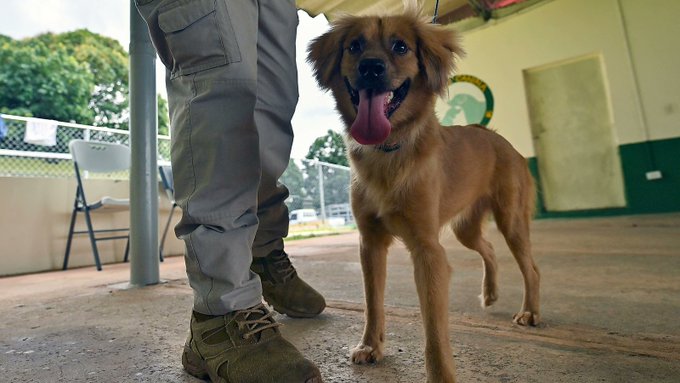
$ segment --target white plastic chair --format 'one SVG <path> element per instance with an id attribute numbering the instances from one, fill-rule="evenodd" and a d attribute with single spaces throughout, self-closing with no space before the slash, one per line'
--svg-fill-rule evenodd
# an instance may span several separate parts
<path id="1" fill-rule="evenodd" d="M 83 185 L 81 171 L 96 173 L 111 173 L 126 170 L 130 168 L 131 153 L 129 147 L 119 144 L 95 141 L 73 140 L 68 144 L 72 157 L 78 186 L 77 186 L 63 266 L 63 270 L 67 269 L 73 235 L 88 233 L 90 240 L 97 269 L 101 272 L 102 268 L 96 241 L 106 240 L 127 239 L 125 254 L 127 260 L 129 249 L 129 228 L 113 229 L 104 229 L 94 230 L 92 221 L 91 212 L 100 209 L 129 210 L 129 199 L 114 198 L 106 196 L 93 203 L 87 202 Z M 79 231 L 74 231 L 76 217 L 79 212 L 84 213 L 87 226 L 87 230 Z M 97 233 L 114 233 L 127 231 L 126 235 L 116 235 L 98 238 Z"/>

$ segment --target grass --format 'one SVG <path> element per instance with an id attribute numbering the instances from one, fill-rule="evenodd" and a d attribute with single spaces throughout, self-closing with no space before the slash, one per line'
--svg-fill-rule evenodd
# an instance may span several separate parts
<path id="1" fill-rule="evenodd" d="M 51 160 L 35 158 L 11 157 L 6 157 L 2 156 L 0 159 L 0 176 L 43 177 L 71 177 L 74 173 L 73 166 L 71 160 Z"/>
<path id="2" fill-rule="evenodd" d="M 291 225 L 289 232 L 289 236 L 285 238 L 288 241 L 335 235 L 348 233 L 356 230 L 356 225 L 349 225 L 337 227 L 319 224 L 305 224 L 303 225 Z"/>
<path id="3" fill-rule="evenodd" d="M 75 175 L 73 164 L 71 160 L 55 159 L 48 159 L 0 156 L 0 176 L 9 177 L 25 177 L 48 178 L 73 178 Z M 101 173 L 90 173 L 87 179 L 103 179 L 124 180 L 129 177 L 126 171 L 108 174 Z"/>

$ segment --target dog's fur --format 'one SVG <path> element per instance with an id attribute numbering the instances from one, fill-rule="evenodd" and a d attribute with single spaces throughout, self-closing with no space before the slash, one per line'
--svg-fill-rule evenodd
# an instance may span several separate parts
<path id="1" fill-rule="evenodd" d="M 426 22 L 415 10 L 392 16 L 343 17 L 333 23 L 330 30 L 312 42 L 308 51 L 317 81 L 323 89 L 331 89 L 348 130 L 346 141 L 353 172 L 352 207 L 360 234 L 360 250 L 366 301 L 366 321 L 362 341 L 350 354 L 354 363 L 376 362 L 383 358 L 385 335 L 383 306 L 388 248 L 396 236 L 403 241 L 411 253 L 426 338 L 425 358 L 428 382 L 454 382 L 454 365 L 448 331 L 448 289 L 451 270 L 439 240 L 440 231 L 448 224 L 463 245 L 478 252 L 482 256 L 484 268 L 481 300 L 484 307 L 497 300 L 497 265 L 491 244 L 482 237 L 482 227 L 488 214 L 492 213 L 523 274 L 525 289 L 521 310 L 512 318 L 519 325 L 537 325 L 539 320 L 539 272 L 531 256 L 529 229 L 534 203 L 533 181 L 524 158 L 500 135 L 481 126 L 441 127 L 434 112 L 436 96 L 446 92 L 455 58 L 461 53 L 454 31 Z M 350 127 L 358 113 L 348 87 L 359 90 L 363 87 L 382 86 L 389 91 L 400 87 L 408 79 L 410 86 L 405 98 L 389 118 L 392 129 L 384 143 L 361 145 L 350 133 Z M 359 67 L 366 59 L 383 61 L 382 85 L 365 86 Z M 404 42 L 408 50 L 396 46 L 395 42 Z"/>

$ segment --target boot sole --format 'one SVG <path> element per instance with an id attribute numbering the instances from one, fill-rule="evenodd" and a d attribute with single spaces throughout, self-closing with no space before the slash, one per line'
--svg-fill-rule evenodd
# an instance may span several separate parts
<path id="1" fill-rule="evenodd" d="M 220 382 L 220 380 L 213 379 L 208 370 L 204 360 L 193 351 L 189 347 L 185 346 L 182 356 L 182 364 L 186 372 L 191 375 L 202 380 L 206 380 L 209 379 L 214 382 Z"/>
<path id="2" fill-rule="evenodd" d="M 204 380 L 210 379 L 213 383 L 229 383 L 219 376 L 213 376 L 207 367 L 205 361 L 189 347 L 185 346 L 182 356 L 182 363 L 184 368 L 187 373 L 199 379 Z M 304 383 L 323 383 L 320 374 L 306 379 Z"/>
<path id="3" fill-rule="evenodd" d="M 321 310 L 315 313 L 293 311 L 280 306 L 269 304 L 271 303 L 267 302 L 274 310 L 281 314 L 284 314 L 290 317 L 295 318 L 312 318 L 318 316 L 325 309 L 325 305 Z"/>

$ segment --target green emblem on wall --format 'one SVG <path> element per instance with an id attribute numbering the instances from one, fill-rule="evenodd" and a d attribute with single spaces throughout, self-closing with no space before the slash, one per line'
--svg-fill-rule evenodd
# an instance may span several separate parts
<path id="1" fill-rule="evenodd" d="M 450 98 L 446 101 L 447 107 L 446 112 L 440 121 L 445 126 L 457 124 L 463 125 L 468 124 L 479 124 L 487 126 L 493 115 L 494 101 L 490 87 L 483 80 L 471 75 L 456 75 L 450 79 L 449 92 Z"/>

